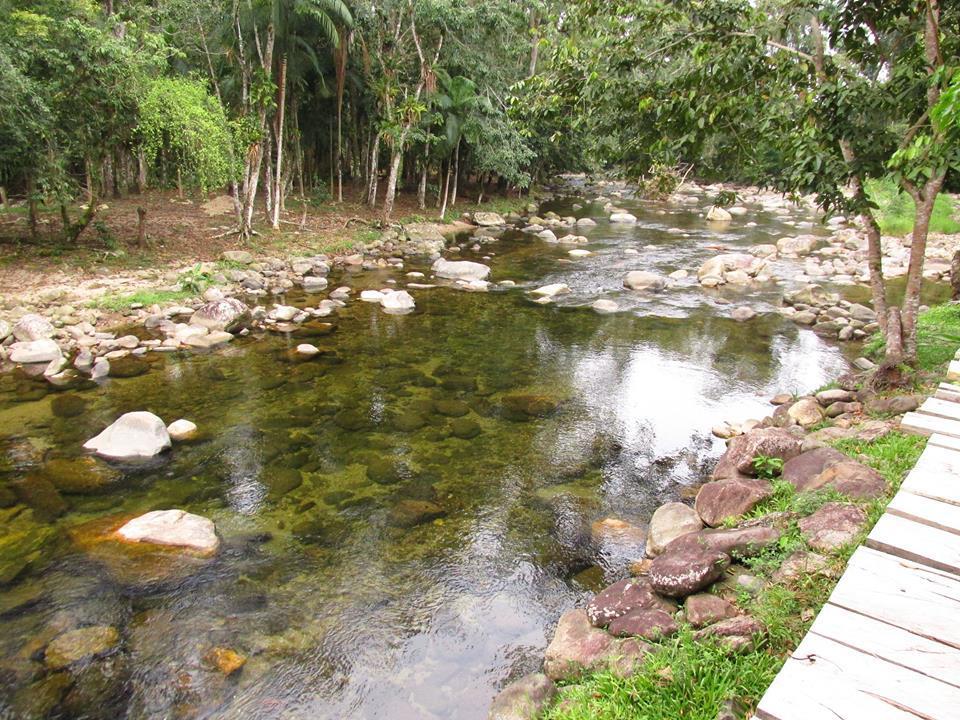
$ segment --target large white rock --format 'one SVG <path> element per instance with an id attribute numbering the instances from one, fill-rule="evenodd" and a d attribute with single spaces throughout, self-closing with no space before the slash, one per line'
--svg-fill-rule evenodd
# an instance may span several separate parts
<path id="1" fill-rule="evenodd" d="M 558 295 L 567 294 L 571 292 L 570 288 L 566 284 L 560 283 L 556 283 L 544 286 L 543 286 L 531 291 L 531 294 L 540 297 L 551 298 Z"/>
<path id="2" fill-rule="evenodd" d="M 210 330 L 218 330 L 232 332 L 239 330 L 248 325 L 251 317 L 248 308 L 241 302 L 235 298 L 227 297 L 205 303 L 194 312 L 190 319 L 190 324 L 195 326 L 204 327 Z"/>
<path id="3" fill-rule="evenodd" d="M 16 340 L 26 342 L 50 338 L 54 333 L 55 329 L 51 323 L 41 316 L 36 314 L 27 314 L 17 321 L 13 327 L 12 331 Z"/>
<path id="4" fill-rule="evenodd" d="M 220 541 L 217 535 L 214 523 L 209 519 L 177 509 L 152 511 L 131 520 L 121 527 L 117 532 L 120 537 L 127 541 L 179 547 L 199 552 L 205 555 L 211 555 L 217 551 Z"/>
<path id="5" fill-rule="evenodd" d="M 171 441 L 167 428 L 161 419 L 150 412 L 138 411 L 124 414 L 98 435 L 85 443 L 84 448 L 90 450 L 103 457 L 121 460 L 134 460 L 154 457 L 171 446 Z"/>
<path id="6" fill-rule="evenodd" d="M 473 220 L 476 225 L 483 227 L 497 226 L 506 224 L 502 216 L 493 212 L 475 212 L 473 216 Z"/>
<path id="7" fill-rule="evenodd" d="M 383 295 L 380 301 L 383 311 L 392 314 L 403 314 L 411 312 L 415 309 L 415 302 L 413 297 L 407 292 L 403 290 L 392 292 Z"/>
<path id="8" fill-rule="evenodd" d="M 776 244 L 777 249 L 782 255 L 799 256 L 806 255 L 814 251 L 820 243 L 820 239 L 812 235 L 802 235 L 793 237 L 784 237 L 779 239 Z"/>
<path id="9" fill-rule="evenodd" d="M 576 225 L 579 227 L 594 227 L 597 223 L 593 219 L 584 217 L 586 218 L 581 218 L 576 221 Z"/>
<path id="10" fill-rule="evenodd" d="M 484 280 L 490 273 L 490 268 L 484 264 L 468 261 L 449 261 L 440 257 L 432 266 L 433 272 L 439 277 L 448 279 L 469 281 Z"/>
<path id="11" fill-rule="evenodd" d="M 363 290 L 360 295 L 360 299 L 365 302 L 380 303 L 384 296 L 382 292 L 375 290 Z"/>
<path id="12" fill-rule="evenodd" d="M 38 339 L 36 340 L 13 343 L 10 347 L 11 352 L 9 357 L 12 362 L 25 364 L 36 363 L 49 363 L 62 357 L 61 351 L 57 343 L 51 339 Z"/>
<path id="13" fill-rule="evenodd" d="M 706 218 L 708 221 L 715 222 L 729 222 L 732 218 L 731 214 L 725 209 L 715 206 L 708 211 Z"/>
<path id="14" fill-rule="evenodd" d="M 613 224 L 634 224 L 637 222 L 637 218 L 633 214 L 624 212 L 618 212 L 611 215 L 608 221 Z"/>
<path id="15" fill-rule="evenodd" d="M 665 287 L 666 283 L 664 278 L 654 273 L 646 271 L 633 271 L 628 273 L 624 280 L 624 286 L 632 290 L 647 290 L 656 292 L 661 290 Z"/>
<path id="16" fill-rule="evenodd" d="M 619 306 L 615 301 L 607 299 L 597 299 L 591 306 L 594 311 L 600 314 L 608 314 L 615 313 L 619 310 Z"/>
<path id="17" fill-rule="evenodd" d="M 198 428 L 196 424 L 191 421 L 184 419 L 178 419 L 172 423 L 167 427 L 167 431 L 171 439 L 175 441 L 181 441 L 188 440 L 196 436 Z"/>
<path id="18" fill-rule="evenodd" d="M 646 548 L 646 553 L 651 557 L 661 554 L 669 543 L 680 536 L 699 531 L 703 528 L 703 524 L 697 512 L 691 507 L 679 502 L 672 502 L 660 506 L 654 513 L 649 524 Z"/>

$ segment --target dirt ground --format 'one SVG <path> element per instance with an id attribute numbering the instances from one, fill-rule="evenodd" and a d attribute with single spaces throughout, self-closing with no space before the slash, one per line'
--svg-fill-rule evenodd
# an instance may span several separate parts
<path id="1" fill-rule="evenodd" d="M 379 232 L 380 212 L 363 204 L 360 188 L 344 188 L 344 203 L 328 202 L 318 207 L 307 204 L 306 214 L 298 201 L 289 202 L 279 230 L 273 231 L 267 224 L 261 207 L 254 222 L 258 235 L 244 243 L 231 230 L 235 227 L 232 202 L 225 194 L 179 198 L 175 191 L 155 191 L 108 200 L 74 246 L 67 246 L 59 236 L 61 223 L 57 208 L 43 208 L 40 217 L 40 237 L 34 242 L 29 237 L 27 210 L 23 204 L 0 210 L 0 295 L 18 294 L 45 286 L 150 269 L 176 268 L 197 262 L 215 260 L 226 250 L 249 250 L 255 254 L 276 255 L 317 252 L 344 253 L 359 242 L 372 240 Z M 400 193 L 397 198 L 393 219 L 400 222 L 435 221 L 438 212 L 429 202 L 426 210 L 418 210 L 414 193 Z M 145 208 L 148 249 L 137 248 L 138 206 Z M 458 213 L 477 208 L 464 198 L 455 209 Z M 71 209 L 76 218 L 81 208 Z"/>

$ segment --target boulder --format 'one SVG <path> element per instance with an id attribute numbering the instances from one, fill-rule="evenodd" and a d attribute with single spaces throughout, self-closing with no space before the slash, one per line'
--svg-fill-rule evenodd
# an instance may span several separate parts
<path id="1" fill-rule="evenodd" d="M 65 632 L 59 635 L 48 644 L 44 653 L 44 664 L 53 671 L 61 670 L 75 663 L 112 652 L 119 645 L 120 637 L 117 629 L 111 626 L 100 625 L 81 628 Z"/>
<path id="2" fill-rule="evenodd" d="M 651 565 L 648 576 L 652 587 L 656 592 L 665 596 L 680 598 L 696 593 L 708 587 L 720 578 L 730 563 L 730 557 L 725 553 L 711 550 L 694 543 L 688 543 L 668 550 L 656 558 Z"/>
<path id="3" fill-rule="evenodd" d="M 627 212 L 612 213 L 609 219 L 610 224 L 635 224 L 637 220 L 636 216 Z"/>
<path id="4" fill-rule="evenodd" d="M 445 279 L 471 281 L 483 280 L 490 274 L 490 268 L 484 264 L 468 261 L 450 261 L 440 258 L 433 264 L 432 269 L 437 276 Z"/>
<path id="5" fill-rule="evenodd" d="M 678 631 L 678 625 L 671 615 L 661 609 L 635 609 L 612 621 L 608 628 L 608 632 L 616 637 L 638 637 L 652 640 L 671 636 Z"/>
<path id="6" fill-rule="evenodd" d="M 704 285 L 715 285 L 727 283 L 731 273 L 742 272 L 747 279 L 757 277 L 767 266 L 766 262 L 762 259 L 746 253 L 725 253 L 709 259 L 701 265 L 697 273 L 699 282 Z M 735 280 L 737 276 L 733 276 Z"/>
<path id="7" fill-rule="evenodd" d="M 767 481 L 745 477 L 709 482 L 702 486 L 695 499 L 695 509 L 706 526 L 717 527 L 729 518 L 738 518 L 751 510 L 761 501 L 771 496 L 773 486 Z"/>
<path id="8" fill-rule="evenodd" d="M 619 311 L 619 306 L 615 301 L 606 299 L 597 299 L 591 306 L 592 309 L 599 314 L 611 314 Z"/>
<path id="9" fill-rule="evenodd" d="M 221 258 L 225 261 L 239 264 L 248 265 L 254 261 L 252 254 L 246 251 L 232 250 L 234 251 L 225 251 L 221 254 Z"/>
<path id="10" fill-rule="evenodd" d="M 509 684 L 494 698 L 489 711 L 488 720 L 536 720 L 550 706 L 558 691 L 554 682 L 543 673 L 534 673 L 521 678 Z"/>
<path id="11" fill-rule="evenodd" d="M 568 294 L 571 292 L 570 287 L 563 283 L 553 283 L 530 291 L 532 295 L 543 298 L 551 298 L 560 295 Z"/>
<path id="12" fill-rule="evenodd" d="M 803 427 L 808 427 L 823 421 L 823 413 L 817 400 L 812 397 L 804 397 L 792 404 L 787 411 L 789 417 L 794 420 Z"/>
<path id="13" fill-rule="evenodd" d="M 792 305 L 800 304 L 817 307 L 826 307 L 836 305 L 839 301 L 839 295 L 835 293 L 830 293 L 820 286 L 815 284 L 810 284 L 803 287 L 785 294 L 784 299 L 785 304 Z"/>
<path id="14" fill-rule="evenodd" d="M 177 509 L 150 511 L 131 520 L 117 530 L 117 535 L 124 541 L 176 547 L 194 551 L 202 556 L 213 555 L 218 550 L 220 542 L 213 522 L 206 518 Z"/>
<path id="15" fill-rule="evenodd" d="M 688 534 L 676 539 L 667 546 L 668 551 L 695 544 L 709 550 L 721 552 L 741 558 L 754 556 L 763 549 L 776 543 L 781 535 L 780 531 L 773 527 L 757 524 L 743 527 L 727 529 L 710 529 Z"/>
<path id="16" fill-rule="evenodd" d="M 475 212 L 473 215 L 473 221 L 477 226 L 485 227 L 505 225 L 506 223 L 503 217 L 497 213 L 493 212 Z"/>
<path id="17" fill-rule="evenodd" d="M 694 633 L 694 640 L 703 640 L 709 638 L 715 638 L 729 650 L 736 652 L 746 652 L 753 648 L 758 636 L 762 635 L 766 630 L 761 622 L 747 615 L 742 615 L 724 620 L 708 626 Z"/>
<path id="18" fill-rule="evenodd" d="M 384 312 L 391 314 L 405 314 L 411 312 L 415 309 L 415 302 L 413 297 L 407 292 L 402 290 L 384 294 L 380 301 L 381 306 Z"/>
<path id="19" fill-rule="evenodd" d="M 817 487 L 830 487 L 847 497 L 857 500 L 866 500 L 880 497 L 886 491 L 886 479 L 875 470 L 851 459 L 831 464 L 822 471 L 812 483 Z"/>
<path id="20" fill-rule="evenodd" d="M 663 599 L 656 596 L 649 582 L 645 579 L 628 578 L 615 583 L 598 593 L 588 604 L 586 608 L 587 616 L 593 626 L 598 627 L 604 627 L 617 618 L 631 611 L 641 609 L 662 608 Z"/>
<path id="21" fill-rule="evenodd" d="M 53 336 L 55 329 L 51 323 L 41 316 L 36 314 L 27 314 L 21 318 L 13 325 L 12 334 L 17 341 L 25 342 L 29 342 L 48 339 Z"/>
<path id="22" fill-rule="evenodd" d="M 624 286 L 631 290 L 640 291 L 651 291 L 656 292 L 662 290 L 666 285 L 666 280 L 662 277 L 654 273 L 645 271 L 631 271 L 626 276 L 624 280 Z"/>
<path id="23" fill-rule="evenodd" d="M 814 251 L 820 243 L 820 239 L 812 235 L 802 235 L 794 237 L 788 237 L 780 238 L 776 243 L 778 252 L 783 255 L 796 256 L 806 255 Z"/>
<path id="24" fill-rule="evenodd" d="M 849 457 L 832 447 L 822 447 L 805 452 L 790 459 L 784 465 L 781 476 L 785 480 L 789 482 L 800 492 L 818 489 L 817 478 L 829 465 L 847 461 Z"/>
<path id="25" fill-rule="evenodd" d="M 553 681 L 578 679 L 586 672 L 611 670 L 619 674 L 629 674 L 649 651 L 650 647 L 637 640 L 617 640 L 605 631 L 591 626 L 584 609 L 575 609 L 562 614 L 553 638 L 545 651 L 544 674 Z"/>
<path id="26" fill-rule="evenodd" d="M 707 213 L 706 218 L 708 221 L 715 222 L 728 222 L 732 220 L 732 215 L 726 210 L 717 206 L 713 206 Z"/>
<path id="27" fill-rule="evenodd" d="M 98 435 L 85 443 L 84 448 L 93 451 L 97 454 L 108 459 L 131 460 L 150 458 L 171 447 L 171 441 L 166 426 L 160 418 L 149 412 L 139 411 L 124 414 Z"/>
<path id="28" fill-rule="evenodd" d="M 410 250 L 415 254 L 429 255 L 440 252 L 446 247 L 446 239 L 443 235 L 438 225 L 431 223 L 414 223 L 405 226 L 404 231 L 407 241 L 412 246 Z"/>
<path id="29" fill-rule="evenodd" d="M 36 340 L 16 342 L 11 345 L 9 358 L 11 362 L 24 364 L 49 363 L 62 358 L 62 353 L 58 344 L 53 339 L 38 339 Z"/>
<path id="30" fill-rule="evenodd" d="M 718 462 L 713 474 L 714 479 L 734 478 L 738 475 L 755 475 L 754 459 L 760 456 L 778 458 L 785 462 L 800 453 L 802 442 L 800 438 L 788 431 L 780 428 L 759 428 L 731 439 L 726 451 Z"/>
<path id="31" fill-rule="evenodd" d="M 719 596 L 706 593 L 700 593 L 687 597 L 684 604 L 685 615 L 688 622 L 695 628 L 701 628 L 738 615 L 736 607 Z"/>
<path id="32" fill-rule="evenodd" d="M 702 529 L 703 525 L 697 512 L 689 506 L 679 502 L 672 502 L 661 506 L 653 514 L 648 529 L 646 548 L 646 554 L 652 557 L 661 554 L 670 542 L 679 537 Z"/>
<path id="33" fill-rule="evenodd" d="M 893 397 L 872 398 L 866 402 L 866 409 L 868 413 L 875 414 L 886 414 L 897 415 L 916 410 L 919 406 L 922 399 L 915 396 L 907 395 L 898 395 Z"/>
<path id="34" fill-rule="evenodd" d="M 865 512 L 856 505 L 841 503 L 828 503 L 811 515 L 800 520 L 798 524 L 802 534 L 812 548 L 824 552 L 832 552 L 853 541 L 866 525 L 867 519 Z"/>
<path id="35" fill-rule="evenodd" d="M 852 402 L 856 400 L 856 393 L 839 388 L 834 388 L 818 392 L 815 396 L 821 406 L 827 407 L 836 402 L 847 403 Z"/>
<path id="36" fill-rule="evenodd" d="M 250 311 L 244 304 L 235 298 L 228 297 L 206 303 L 199 307 L 190 318 L 190 325 L 204 327 L 210 330 L 229 332 L 236 332 L 249 326 L 251 319 Z"/>

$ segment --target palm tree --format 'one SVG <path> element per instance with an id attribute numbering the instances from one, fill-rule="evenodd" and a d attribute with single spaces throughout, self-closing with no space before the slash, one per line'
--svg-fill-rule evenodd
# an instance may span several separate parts
<path id="1" fill-rule="evenodd" d="M 440 216 L 445 216 L 448 196 L 452 207 L 456 203 L 458 183 L 460 149 L 470 119 L 481 111 L 492 112 L 493 108 L 488 98 L 478 93 L 476 83 L 463 76 L 450 77 L 444 73 L 437 72 L 440 90 L 434 100 L 444 115 L 444 129 L 448 151 L 452 152 L 453 159 L 448 164 L 443 203 Z M 450 194 L 451 168 L 453 176 L 453 188 Z"/>

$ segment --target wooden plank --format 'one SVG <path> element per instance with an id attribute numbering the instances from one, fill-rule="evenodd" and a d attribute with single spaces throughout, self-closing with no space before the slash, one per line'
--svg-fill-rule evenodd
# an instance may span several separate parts
<path id="1" fill-rule="evenodd" d="M 887 661 L 913 670 L 960 689 L 960 649 L 936 642 L 866 616 L 833 605 L 827 604 L 821 610 L 809 631 Z"/>
<path id="2" fill-rule="evenodd" d="M 906 432 L 912 432 L 924 435 L 930 435 L 934 433 L 938 433 L 960 439 L 960 422 L 917 412 L 911 412 L 904 415 L 899 428 Z"/>
<path id="3" fill-rule="evenodd" d="M 885 514 L 880 519 L 868 536 L 865 544 L 871 548 L 953 573 L 960 573 L 960 535 L 956 535 L 891 514 Z"/>
<path id="4" fill-rule="evenodd" d="M 960 624 L 956 621 L 960 610 L 960 577 L 914 562 L 897 558 L 875 550 L 861 547 L 857 549 L 829 599 L 830 603 L 890 624 L 916 634 L 960 649 Z"/>
<path id="5" fill-rule="evenodd" d="M 901 492 L 910 493 L 953 505 L 960 506 L 960 481 L 956 476 L 945 472 L 937 465 L 922 466 L 919 464 L 909 473 L 901 486 Z"/>
<path id="6" fill-rule="evenodd" d="M 932 445 L 957 451 L 960 451 L 960 438 L 935 433 L 928 439 L 928 447 Z"/>
<path id="7" fill-rule="evenodd" d="M 938 389 L 957 394 L 960 394 L 960 385 L 950 383 L 946 382 L 940 382 L 938 385 Z"/>
<path id="8" fill-rule="evenodd" d="M 960 689 L 922 674 L 848 647 L 810 632 L 791 656 L 759 704 L 756 715 L 765 720 L 830 720 L 845 719 L 896 720 L 941 719 L 956 718 L 960 703 Z"/>
<path id="9" fill-rule="evenodd" d="M 951 420 L 956 420 L 960 421 L 960 406 L 958 403 L 940 399 L 933 397 L 924 401 L 918 409 L 919 413 L 941 417 Z"/>
<path id="10" fill-rule="evenodd" d="M 953 390 L 940 386 L 935 392 L 934 397 L 942 400 L 960 403 L 960 390 Z M 952 388 L 956 386 L 948 386 Z"/>
<path id="11" fill-rule="evenodd" d="M 900 490 L 887 507 L 887 512 L 906 519 L 948 532 L 960 535 L 960 504 L 952 504 L 943 502 L 910 492 Z"/>

